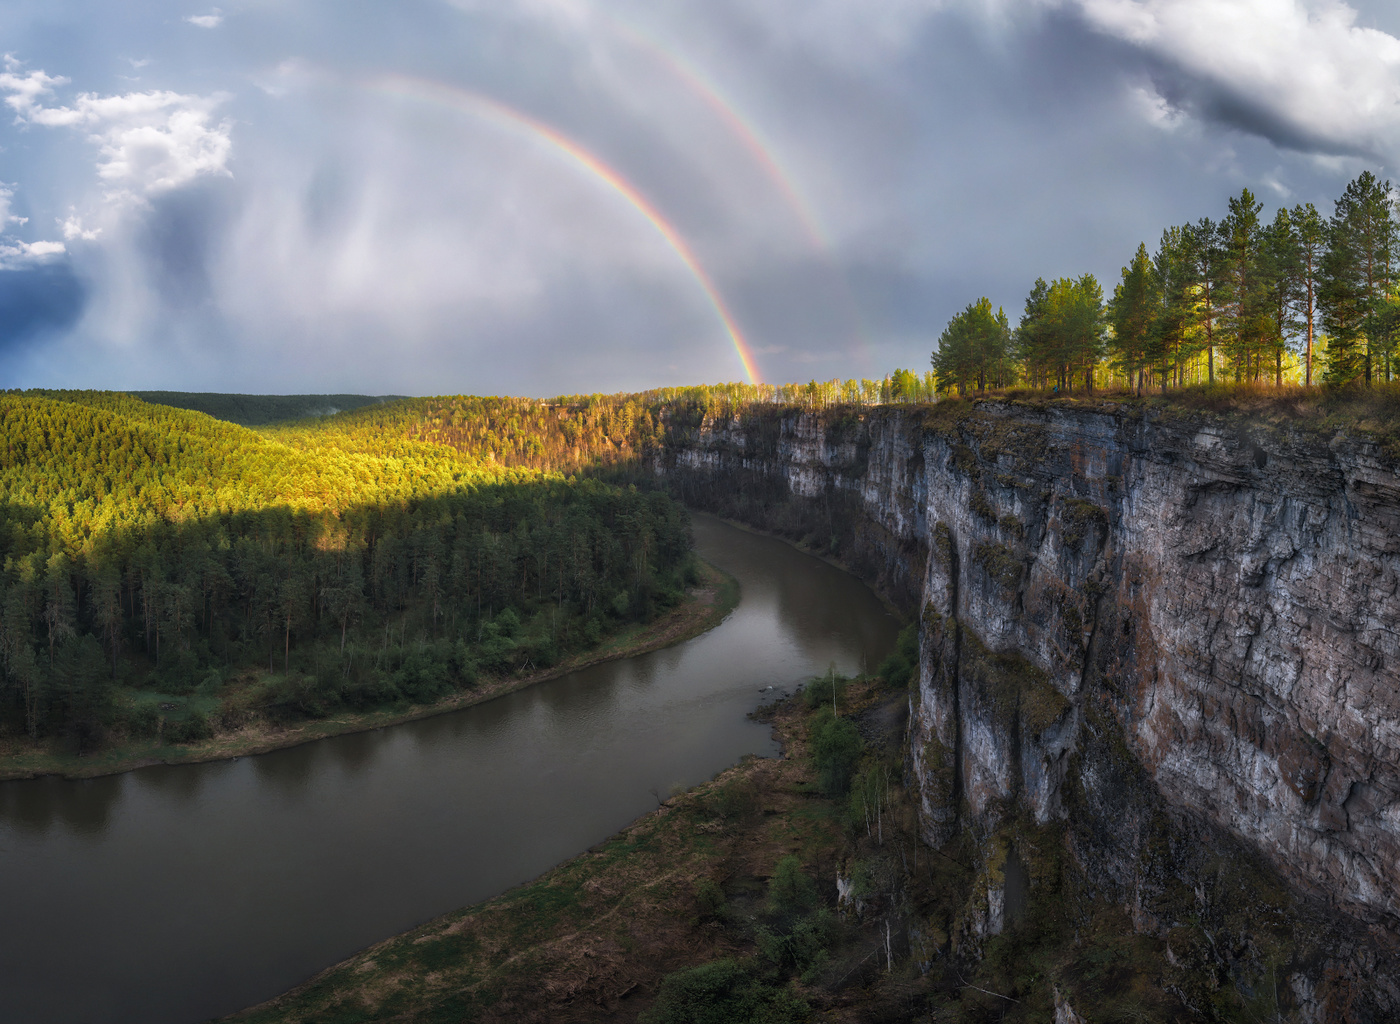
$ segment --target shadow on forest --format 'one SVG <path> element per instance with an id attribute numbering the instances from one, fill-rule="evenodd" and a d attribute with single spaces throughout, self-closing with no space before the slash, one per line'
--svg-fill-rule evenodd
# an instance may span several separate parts
<path id="1" fill-rule="evenodd" d="M 45 534 L 40 510 L 15 503 L 0 505 L 0 554 L 9 568 L 0 583 L 4 652 L 0 682 L 0 731 L 63 736 L 79 754 L 114 733 L 181 744 L 261 718 L 277 723 L 381 706 L 432 702 L 479 679 L 539 669 L 675 604 L 694 577 L 687 513 L 663 493 L 584 480 L 546 479 L 478 485 L 413 501 L 364 503 L 333 513 L 304 513 L 284 506 L 118 529 L 66 548 Z"/>

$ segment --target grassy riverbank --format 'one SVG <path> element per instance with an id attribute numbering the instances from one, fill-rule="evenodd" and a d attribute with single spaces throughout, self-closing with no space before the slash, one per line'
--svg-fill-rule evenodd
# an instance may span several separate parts
<path id="1" fill-rule="evenodd" d="M 1034 1024 L 1055 1019 L 1165 1023 L 1182 1019 L 1184 1004 L 1212 1009 L 1204 1019 L 1238 1022 L 1287 1019 L 1274 989 L 1244 989 L 1220 978 L 1199 925 L 1181 925 L 1165 935 L 1143 933 L 1123 907 L 1094 898 L 1074 868 L 1063 824 L 1008 818 L 1016 842 L 962 831 L 940 850 L 919 839 L 915 800 L 901 785 L 908 693 L 875 677 L 836 686 L 837 715 L 832 715 L 832 686 L 824 680 L 764 711 L 784 745 L 783 759 L 751 758 L 666 803 L 591 850 L 495 899 L 445 915 L 364 950 L 287 993 L 225 1019 L 223 1024 L 461 1024 L 568 1024 L 634 1020 L 642 1024 L 796 1024 L 816 1020 L 854 1024 L 892 1021 Z M 1251 886 L 1236 925 L 1268 912 Z M 994 893 L 1005 925 L 989 922 Z"/>
<path id="2" fill-rule="evenodd" d="M 739 602 L 739 585 L 731 575 L 700 561 L 700 581 L 679 605 L 651 622 L 634 625 L 612 635 L 595 648 L 576 655 L 548 669 L 522 675 L 481 679 L 475 686 L 429 704 L 400 704 L 365 712 L 344 711 L 324 718 L 311 719 L 284 725 L 258 719 L 241 728 L 190 743 L 164 743 L 154 740 L 126 741 L 79 754 L 64 749 L 60 741 L 44 742 L 12 737 L 0 738 L 0 781 L 50 775 L 85 778 L 118 773 L 153 764 L 196 763 L 264 753 L 336 735 L 370 730 L 465 708 L 593 664 L 628 657 L 676 644 L 705 632 L 717 625 Z M 265 673 L 248 673 L 230 681 L 218 699 L 236 700 L 240 691 L 255 691 L 263 684 Z"/>
<path id="3" fill-rule="evenodd" d="M 666 976 L 699 964 L 715 964 L 741 999 L 768 1007 L 771 1022 L 806 1019 L 800 1008 L 818 1001 L 834 1005 L 824 990 L 845 990 L 885 968 L 882 942 L 869 929 L 835 916 L 833 882 L 851 845 L 846 796 L 827 792 L 809 749 L 819 712 L 797 697 L 765 710 L 786 750 L 782 759 L 750 758 L 697 788 L 675 796 L 612 838 L 522 887 L 369 948 L 285 995 L 228 1019 L 245 1024 L 278 1022 L 457 1021 L 589 1021 L 633 1018 L 678 985 Z M 883 798 L 882 848 L 893 857 L 913 854 L 910 831 L 901 835 L 892 816 L 903 696 L 867 679 L 843 695 L 842 712 L 885 734 L 866 756 L 866 775 L 879 766 L 892 786 Z"/>

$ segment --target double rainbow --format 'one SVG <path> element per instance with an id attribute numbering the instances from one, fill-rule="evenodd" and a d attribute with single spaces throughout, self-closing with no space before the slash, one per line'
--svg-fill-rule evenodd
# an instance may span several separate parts
<path id="1" fill-rule="evenodd" d="M 356 83 L 366 90 L 390 97 L 429 104 L 487 120 L 546 143 L 603 182 L 621 196 L 651 224 L 685 265 L 709 301 L 729 337 L 749 383 L 759 384 L 760 376 L 752 351 L 717 288 L 681 235 L 643 195 L 620 174 L 578 143 L 551 126 L 494 99 L 454 85 L 398 74 L 384 74 Z"/>
<path id="2" fill-rule="evenodd" d="M 849 319 L 860 357 L 869 364 L 869 353 L 863 325 L 848 281 L 836 257 L 834 244 L 791 174 L 786 170 L 757 126 L 743 114 L 715 82 L 693 63 L 647 32 L 614 16 L 599 12 L 599 16 L 614 34 L 636 49 L 645 53 L 702 102 L 724 125 L 771 181 L 795 215 L 810 243 L 826 264 Z"/>

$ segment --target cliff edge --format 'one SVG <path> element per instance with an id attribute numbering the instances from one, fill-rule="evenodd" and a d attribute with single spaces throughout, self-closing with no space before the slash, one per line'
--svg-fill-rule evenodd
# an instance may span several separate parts
<path id="1" fill-rule="evenodd" d="M 1298 1020 L 1394 1020 L 1400 1000 L 1400 463 L 1377 442 L 1291 423 L 1124 403 L 991 401 L 812 413 L 763 409 L 672 431 L 654 466 L 686 500 L 804 540 L 840 556 L 915 614 L 919 623 L 921 671 L 910 697 L 909 769 L 925 841 L 937 848 L 970 829 L 984 862 L 985 890 L 972 894 L 960 928 L 969 943 L 1006 927 L 1005 872 L 1008 857 L 1026 861 L 1030 885 L 1067 855 L 1081 899 L 1119 904 L 1139 932 L 1165 939 L 1167 959 L 1202 967 L 1176 987 L 1185 1009 L 1208 1018 L 1211 983 L 1249 991 L 1268 978 Z"/>

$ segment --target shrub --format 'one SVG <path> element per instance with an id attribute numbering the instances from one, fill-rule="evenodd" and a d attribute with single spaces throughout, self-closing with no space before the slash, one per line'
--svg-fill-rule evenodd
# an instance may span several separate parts
<path id="1" fill-rule="evenodd" d="M 741 777 L 726 783 L 712 791 L 706 800 L 706 807 L 714 816 L 729 820 L 744 820 L 754 815 L 758 810 L 760 805 L 758 791 L 752 780 L 746 777 Z"/>
<path id="2" fill-rule="evenodd" d="M 429 648 L 416 648 L 409 653 L 400 669 L 394 675 L 394 683 L 397 689 L 413 702 L 422 704 L 431 703 L 452 690 L 448 665 Z"/>
<path id="3" fill-rule="evenodd" d="M 163 735 L 164 740 L 169 743 L 182 744 L 194 742 L 209 738 L 212 734 L 208 719 L 202 712 L 193 711 L 185 718 L 166 722 Z"/>
<path id="4" fill-rule="evenodd" d="M 338 702 L 340 695 L 330 681 L 324 681 L 315 676 L 305 676 L 294 673 L 288 676 L 273 677 L 264 684 L 265 710 L 268 717 L 276 721 L 290 721 L 305 717 L 314 718 L 325 717 Z"/>
<path id="5" fill-rule="evenodd" d="M 710 878 L 701 878 L 697 884 L 695 890 L 695 900 L 699 918 L 703 920 L 715 920 L 723 917 L 727 906 L 725 894 L 719 885 Z"/>
<path id="6" fill-rule="evenodd" d="M 160 730 L 160 713 L 156 704 L 148 701 L 136 704 L 126 715 L 126 723 L 129 733 L 135 737 L 155 737 Z"/>
<path id="7" fill-rule="evenodd" d="M 845 691 L 848 682 L 847 678 L 838 674 L 833 665 L 825 676 L 816 677 L 809 681 L 803 692 L 805 703 L 808 708 L 816 708 L 824 706 L 828 708 L 839 702 Z"/>
<path id="8" fill-rule="evenodd" d="M 662 981 L 656 1002 L 638 1017 L 639 1024 L 799 1024 L 809 1019 L 811 1011 L 808 1005 L 785 990 L 767 987 L 755 979 L 749 966 L 732 959 L 723 959 L 670 974 Z"/>
<path id="9" fill-rule="evenodd" d="M 769 907 L 773 912 L 781 914 L 799 914 L 812 908 L 817 903 L 817 893 L 814 883 L 803 871 L 800 859 L 794 855 L 788 855 L 780 860 L 769 883 L 768 892 Z"/>
<path id="10" fill-rule="evenodd" d="M 856 766 L 862 756 L 863 742 L 855 726 L 849 721 L 834 717 L 828 709 L 823 709 L 815 718 L 811 730 L 812 758 L 819 775 L 819 785 L 824 793 L 831 796 L 841 796 L 847 792 Z"/>
<path id="11" fill-rule="evenodd" d="M 889 686 L 897 688 L 905 687 L 917 679 L 919 651 L 918 627 L 916 623 L 910 623 L 900 631 L 894 648 L 881 664 L 878 673 Z"/>

